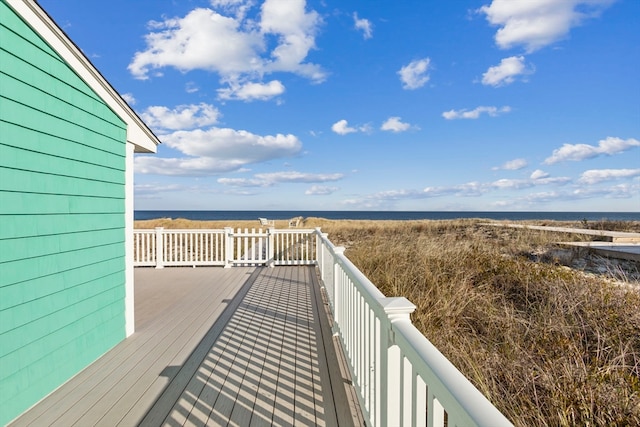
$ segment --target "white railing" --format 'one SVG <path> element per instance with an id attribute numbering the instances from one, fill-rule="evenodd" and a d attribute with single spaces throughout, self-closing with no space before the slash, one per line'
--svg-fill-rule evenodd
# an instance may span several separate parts
<path id="1" fill-rule="evenodd" d="M 368 426 L 425 426 L 429 427 L 480 426 L 508 426 L 512 425 L 468 380 L 410 321 L 410 315 L 416 307 L 404 297 L 387 298 L 344 256 L 344 248 L 334 246 L 320 230 L 285 230 L 270 228 L 266 230 L 234 230 L 228 227 L 223 230 L 156 230 L 134 230 L 134 266 L 183 266 L 216 265 L 228 267 L 236 265 L 317 265 L 332 312 L 334 332 L 340 339 L 360 404 Z"/>
<path id="2" fill-rule="evenodd" d="M 368 425 L 375 426 L 488 426 L 495 427 L 512 425 L 452 363 L 410 322 L 410 315 L 416 307 L 404 297 L 387 298 L 344 256 L 344 247 L 336 247 L 317 228 L 317 251 L 318 265 L 334 319 L 334 332 L 341 341 L 361 407 Z"/>
<path id="3" fill-rule="evenodd" d="M 189 229 L 171 230 L 160 227 L 153 230 L 134 229 L 134 266 L 154 266 L 159 269 L 168 266 L 223 266 L 228 267 L 240 265 L 315 265 L 316 240 L 313 236 L 316 231 L 308 229 L 282 230 L 271 228 L 266 230 L 225 228 L 220 230 L 204 229 Z"/>
<path id="4" fill-rule="evenodd" d="M 134 230 L 134 266 L 156 266 L 158 262 L 156 254 L 156 240 L 158 235 L 157 230 L 142 230 Z"/>
<path id="5" fill-rule="evenodd" d="M 274 250 L 273 257 L 275 265 L 316 265 L 316 245 L 315 230 L 301 230 L 295 229 L 283 230 L 273 229 L 273 246 Z"/>

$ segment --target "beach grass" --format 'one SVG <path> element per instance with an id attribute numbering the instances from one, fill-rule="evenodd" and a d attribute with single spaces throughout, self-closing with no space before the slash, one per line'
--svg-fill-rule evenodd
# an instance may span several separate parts
<path id="1" fill-rule="evenodd" d="M 483 219 L 400 221 L 359 221 L 306 218 L 304 228 L 322 227 L 334 244 L 346 247 L 346 255 L 386 296 L 405 296 L 418 307 L 411 318 L 417 328 L 517 426 L 640 425 L 640 300 L 638 263 L 619 264 L 595 259 L 584 251 L 559 250 L 555 242 L 587 239 L 583 236 L 552 232 L 486 226 Z M 639 231 L 640 222 L 619 222 L 612 224 L 559 223 L 551 221 L 532 221 L 530 224 Z M 162 225 L 168 228 L 221 228 L 223 222 L 172 220 Z M 257 228 L 255 220 L 246 224 L 224 222 L 227 226 Z M 577 258 L 583 260 L 584 269 L 573 267 Z M 588 270 L 589 263 L 597 263 L 599 269 Z"/>

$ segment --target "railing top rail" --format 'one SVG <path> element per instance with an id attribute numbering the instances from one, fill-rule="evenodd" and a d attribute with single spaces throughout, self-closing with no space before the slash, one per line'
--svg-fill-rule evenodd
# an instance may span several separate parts
<path id="1" fill-rule="evenodd" d="M 201 232 L 208 233 L 214 232 L 219 233 L 224 233 L 225 229 L 224 228 L 218 229 L 208 229 L 204 228 L 190 229 L 170 229 L 162 227 L 158 227 L 152 229 L 142 228 L 138 228 L 134 229 L 134 233 L 143 233 L 147 232 L 151 233 L 156 231 L 156 229 L 161 229 L 165 232 L 178 232 L 201 233 Z M 266 230 L 272 230 L 277 233 L 290 234 L 296 234 L 313 233 L 317 231 L 316 229 L 288 229 L 266 228 L 253 228 L 241 227 L 240 230 L 244 231 L 246 229 L 250 231 L 253 230 L 262 230 L 266 232 Z M 235 233 L 238 229 L 238 228 L 225 227 L 232 229 Z"/>
<path id="2" fill-rule="evenodd" d="M 445 407 L 462 407 L 469 419 L 461 421 L 465 425 L 472 425 L 491 427 L 512 426 L 512 424 L 476 387 L 410 322 L 396 322 L 392 327 L 395 333 L 395 340 L 401 347 L 407 356 L 413 361 L 422 361 L 423 363 L 414 364 L 413 368 L 424 378 L 435 376 L 445 391 L 438 393 L 438 399 Z"/>
<path id="3" fill-rule="evenodd" d="M 139 228 L 134 229 L 134 233 L 143 233 L 147 232 L 152 233 L 156 232 L 157 229 L 161 229 L 165 233 L 171 233 L 175 232 L 184 233 L 220 233 L 220 234 L 224 233 L 224 229 L 169 229 L 161 227 L 158 227 L 153 229 L 137 229 Z"/>

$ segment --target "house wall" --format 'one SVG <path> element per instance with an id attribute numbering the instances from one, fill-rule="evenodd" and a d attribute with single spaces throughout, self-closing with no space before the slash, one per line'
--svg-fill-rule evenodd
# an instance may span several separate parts
<path id="1" fill-rule="evenodd" d="M 126 125 L 74 72 L 46 43 L 1 0 L 0 5 L 0 425 L 7 423 L 96 359 L 125 337 L 125 200 Z"/>

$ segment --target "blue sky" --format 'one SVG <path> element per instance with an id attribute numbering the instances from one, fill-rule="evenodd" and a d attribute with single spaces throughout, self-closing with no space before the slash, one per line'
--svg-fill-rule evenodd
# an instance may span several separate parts
<path id="1" fill-rule="evenodd" d="M 276 210 L 439 210 L 640 211 L 640 33 L 637 28 L 640 0 L 480 0 L 476 1 L 306 0 L 116 0 L 105 2 L 78 0 L 42 0 L 38 1 L 163 141 L 156 155 L 137 155 L 135 162 L 135 209 Z"/>

